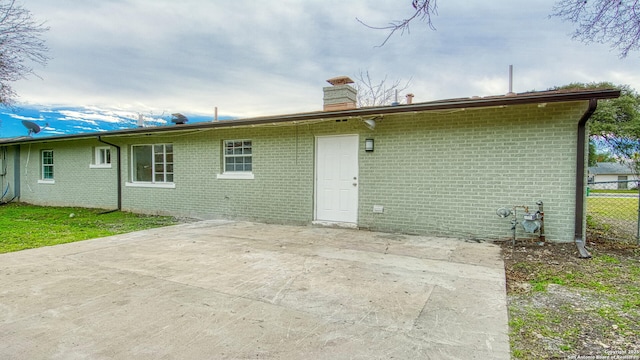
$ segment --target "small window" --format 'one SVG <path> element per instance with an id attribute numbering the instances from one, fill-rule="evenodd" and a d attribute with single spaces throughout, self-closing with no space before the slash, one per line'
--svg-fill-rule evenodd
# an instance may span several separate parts
<path id="1" fill-rule="evenodd" d="M 252 172 L 252 144 L 251 140 L 227 140 L 224 144 L 224 172 Z"/>
<path id="2" fill-rule="evenodd" d="M 41 172 L 41 180 L 46 181 L 54 181 L 54 165 L 53 150 L 43 150 L 41 153 L 41 163 L 42 167 Z"/>
<path id="3" fill-rule="evenodd" d="M 222 174 L 217 175 L 217 179 L 253 179 L 252 142 L 251 140 L 225 140 L 223 143 L 223 168 Z"/>
<path id="4" fill-rule="evenodd" d="M 93 161 L 90 167 L 95 168 L 111 168 L 111 151 L 110 147 L 95 147 L 94 152 Z"/>
<path id="5" fill-rule="evenodd" d="M 132 146 L 132 182 L 161 183 L 173 183 L 173 148 L 172 144 L 155 144 L 153 145 L 136 145 Z"/>

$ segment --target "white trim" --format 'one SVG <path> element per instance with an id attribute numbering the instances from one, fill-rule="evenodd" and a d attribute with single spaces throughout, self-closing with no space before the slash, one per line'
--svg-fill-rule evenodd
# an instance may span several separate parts
<path id="1" fill-rule="evenodd" d="M 55 180 L 53 179 L 40 179 L 36 182 L 39 184 L 55 184 Z"/>
<path id="2" fill-rule="evenodd" d="M 111 162 L 107 164 L 89 164 L 89 168 L 96 169 L 103 169 L 112 168 Z"/>
<path id="3" fill-rule="evenodd" d="M 227 161 L 232 158 L 245 158 L 247 157 L 251 159 L 251 166 L 253 166 L 253 139 L 234 139 L 232 140 L 223 140 L 222 147 L 222 156 L 223 154 L 222 162 L 222 166 L 223 174 L 245 173 L 250 173 L 253 171 L 226 171 Z M 251 154 L 226 154 L 227 143 L 233 143 L 237 142 L 241 142 L 242 144 L 241 148 L 244 149 L 245 142 L 249 142 L 251 144 L 250 146 Z M 233 179 L 245 179 L 248 177 L 240 177 L 242 178 L 234 177 L 227 177 Z"/>
<path id="4" fill-rule="evenodd" d="M 94 148 L 93 155 L 93 162 L 90 166 L 90 168 L 110 168 L 111 166 L 110 156 L 111 154 L 111 146 L 98 146 Z M 107 151 L 109 152 L 109 162 L 105 162 L 103 163 L 99 162 L 102 150 L 105 150 L 105 156 Z M 106 161 L 106 155 L 104 160 Z"/>
<path id="5" fill-rule="evenodd" d="M 176 186 L 175 183 L 160 183 L 138 182 L 125 182 L 125 186 L 130 187 L 151 188 L 160 188 L 175 189 Z"/>
<path id="6" fill-rule="evenodd" d="M 162 174 L 165 181 L 168 174 L 174 175 L 174 170 L 170 172 L 166 170 L 168 164 L 174 164 L 174 161 L 168 162 L 167 159 L 167 147 L 171 146 L 171 153 L 173 156 L 173 143 L 168 142 L 166 143 L 134 144 L 130 145 L 130 177 L 132 181 L 128 182 L 124 185 L 128 186 L 149 187 L 175 188 L 175 185 L 162 185 L 158 186 L 155 184 L 173 184 L 173 182 L 153 182 L 157 174 Z M 150 163 L 151 171 L 151 177 L 149 181 L 133 181 L 133 180 L 136 175 L 136 158 L 134 154 L 134 147 L 143 147 L 145 146 L 151 147 L 151 165 Z M 158 163 L 155 160 L 155 149 L 160 146 L 163 148 L 162 155 L 162 163 L 164 166 L 164 171 L 161 173 L 156 173 L 156 167 Z M 152 184 L 151 186 L 143 185 L 136 185 L 139 184 Z M 126 185 L 127 184 L 133 184 L 131 185 Z"/>
<path id="7" fill-rule="evenodd" d="M 221 174 L 217 174 L 216 177 L 218 179 L 229 179 L 246 180 L 250 180 L 254 179 L 254 174 L 251 172 L 228 172 Z"/>

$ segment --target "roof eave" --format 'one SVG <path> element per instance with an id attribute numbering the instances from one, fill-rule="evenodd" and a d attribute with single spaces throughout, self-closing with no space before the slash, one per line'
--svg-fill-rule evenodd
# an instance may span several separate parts
<path id="1" fill-rule="evenodd" d="M 111 137 L 136 135 L 163 132 L 167 133 L 230 127 L 258 125 L 276 123 L 331 119 L 380 115 L 462 109 L 480 108 L 541 103 L 552 103 L 607 99 L 620 97 L 620 90 L 612 89 L 595 90 L 574 92 L 538 92 L 526 93 L 509 96 L 466 98 L 390 106 L 363 108 L 335 111 L 323 111 L 259 117 L 179 125 L 129 129 L 90 133 L 54 136 L 41 138 L 21 138 L 4 141 L 0 138 L 0 145 L 9 145 L 22 143 L 59 141 L 74 139 L 87 139 L 107 136 Z"/>

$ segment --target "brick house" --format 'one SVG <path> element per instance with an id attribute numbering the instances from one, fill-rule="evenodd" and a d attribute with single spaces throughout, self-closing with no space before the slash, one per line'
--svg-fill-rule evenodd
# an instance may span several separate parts
<path id="1" fill-rule="evenodd" d="M 354 92 L 347 83 L 336 81 L 326 88 L 324 111 L 222 121 L 48 137 L 0 140 L 0 154 L 3 164 L 2 185 L 17 201 L 44 205 L 93 207 L 146 213 L 211 218 L 226 218 L 290 224 L 332 223 L 380 231 L 476 238 L 507 238 L 512 234 L 509 222 L 496 216 L 496 209 L 504 206 L 533 205 L 539 200 L 544 201 L 546 240 L 563 242 L 582 241 L 585 233 L 584 208 L 585 159 L 586 155 L 585 124 L 599 100 L 620 96 L 618 90 L 580 90 L 511 94 L 504 96 L 463 98 L 392 106 L 355 108 Z"/>

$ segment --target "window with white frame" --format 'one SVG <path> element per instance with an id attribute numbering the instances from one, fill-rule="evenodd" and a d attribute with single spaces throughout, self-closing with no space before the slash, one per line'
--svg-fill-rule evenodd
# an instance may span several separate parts
<path id="1" fill-rule="evenodd" d="M 224 140 L 224 173 L 252 173 L 252 140 Z"/>
<path id="2" fill-rule="evenodd" d="M 172 144 L 154 144 L 152 145 L 133 145 L 131 150 L 132 156 L 132 182 L 155 183 L 173 183 L 173 148 Z"/>
<path id="3" fill-rule="evenodd" d="M 96 168 L 111 168 L 111 147 L 94 147 L 94 154 L 92 163 L 89 167 Z"/>
<path id="4" fill-rule="evenodd" d="M 42 150 L 41 155 L 41 179 L 44 181 L 54 181 L 54 165 L 53 150 Z"/>
<path id="5" fill-rule="evenodd" d="M 243 139 L 245 140 L 224 140 L 222 144 L 222 172 L 217 175 L 217 179 L 254 179 L 252 154 L 253 152 L 251 140 Z"/>

